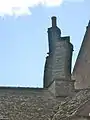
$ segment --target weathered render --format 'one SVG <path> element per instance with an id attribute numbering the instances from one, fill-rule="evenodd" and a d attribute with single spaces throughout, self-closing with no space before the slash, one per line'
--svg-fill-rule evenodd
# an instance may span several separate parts
<path id="1" fill-rule="evenodd" d="M 90 35 L 90 22 L 88 25 L 87 30 L 78 56 L 72 75 L 71 72 L 72 54 L 73 50 L 73 46 L 70 42 L 70 37 L 68 36 L 61 37 L 61 31 L 57 26 L 56 18 L 54 15 L 52 18 L 52 27 L 48 28 L 48 35 L 49 51 L 47 56 L 46 59 L 44 71 L 43 88 L 25 88 L 15 87 L 0 87 L 0 120 L 90 120 L 90 90 L 89 86 L 90 86 L 89 77 L 89 73 L 90 67 L 89 63 L 90 59 L 89 54 L 90 47 L 89 43 Z M 87 59 L 88 63 L 84 61 Z M 84 84 L 83 85 L 83 80 L 85 80 Z M 86 77 L 85 79 L 85 74 L 88 78 Z"/>

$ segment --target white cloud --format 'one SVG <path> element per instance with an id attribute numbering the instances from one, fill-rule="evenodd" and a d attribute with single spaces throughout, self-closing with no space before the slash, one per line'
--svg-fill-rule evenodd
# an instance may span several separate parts
<path id="1" fill-rule="evenodd" d="M 13 16 L 11 15 L 19 16 L 26 15 L 30 15 L 31 13 L 29 8 L 37 6 L 40 4 L 44 6 L 46 6 L 51 7 L 49 6 L 54 7 L 52 6 L 57 6 L 61 5 L 63 1 L 66 1 L 64 0 L 0 0 L 0 16 L 10 15 Z M 82 0 L 65 0 L 68 1 L 84 1 Z"/>
<path id="2" fill-rule="evenodd" d="M 65 1 L 74 2 L 83 2 L 85 0 L 67 0 Z"/>

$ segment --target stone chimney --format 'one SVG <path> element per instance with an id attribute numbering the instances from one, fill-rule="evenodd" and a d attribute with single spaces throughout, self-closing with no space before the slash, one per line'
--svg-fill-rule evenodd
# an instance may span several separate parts
<path id="1" fill-rule="evenodd" d="M 57 27 L 56 22 L 56 18 L 54 15 L 52 18 L 52 27 L 48 28 L 48 35 L 49 49 L 49 53 L 47 57 L 46 56 L 46 60 L 44 72 L 44 87 L 49 89 L 54 94 L 56 95 L 54 96 L 67 96 L 72 93 L 72 92 L 74 88 L 74 84 L 72 80 L 71 79 L 71 68 L 72 56 L 73 46 L 70 42 L 70 38 L 69 36 L 61 37 L 61 30 Z"/>
<path id="2" fill-rule="evenodd" d="M 52 19 L 52 27 L 56 27 L 57 25 L 56 17 L 54 16 L 50 19 Z"/>

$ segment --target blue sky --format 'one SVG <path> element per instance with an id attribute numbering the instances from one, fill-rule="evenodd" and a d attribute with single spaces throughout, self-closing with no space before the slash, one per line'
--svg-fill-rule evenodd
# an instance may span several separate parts
<path id="1" fill-rule="evenodd" d="M 13 1 L 12 3 L 10 0 L 6 0 L 8 1 L 5 7 L 5 2 L 1 2 L 0 7 L 0 59 L 0 85 L 3 86 L 19 86 L 38 87 L 42 87 L 43 85 L 43 75 L 45 59 L 46 56 L 48 51 L 48 49 L 47 28 L 51 26 L 51 18 L 53 15 L 58 17 L 57 18 L 58 25 L 62 32 L 62 36 L 68 35 L 71 37 L 71 41 L 74 46 L 73 62 L 73 66 L 77 56 L 83 37 L 85 33 L 86 27 L 90 18 L 90 0 L 52 0 L 54 2 L 51 2 L 51 0 L 36 0 L 32 3 L 32 0 L 18 0 L 19 2 L 14 3 L 15 0 L 11 0 Z"/>

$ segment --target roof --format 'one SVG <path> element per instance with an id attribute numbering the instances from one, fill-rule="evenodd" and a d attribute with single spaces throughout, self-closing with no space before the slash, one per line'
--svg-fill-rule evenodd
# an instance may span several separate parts
<path id="1" fill-rule="evenodd" d="M 62 102 L 54 97 L 48 90 L 49 89 L 35 88 L 16 88 L 4 87 L 0 87 L 0 119 L 9 120 L 67 120 L 71 118 L 76 115 L 79 110 L 79 108 L 89 101 L 90 99 L 90 89 L 82 90 L 76 93 L 76 95 L 72 97 L 68 97 Z"/>
<path id="2" fill-rule="evenodd" d="M 68 97 L 62 102 L 58 101 L 48 90 L 49 89 L 37 88 L 18 88 L 4 87 L 0 87 L 0 119 L 9 120 L 67 120 L 76 115 L 79 110 L 79 108 L 89 101 L 90 99 L 90 89 L 82 90 L 76 93 L 76 95 L 72 97 Z"/>
<path id="3" fill-rule="evenodd" d="M 16 88 L 4 87 L 0 87 L 0 120 L 2 117 L 2 120 L 4 119 L 5 120 L 7 119 L 12 120 L 51 120 L 53 115 L 55 114 L 55 110 L 58 108 L 55 107 L 58 102 L 57 102 L 55 98 L 47 89 L 33 88 Z"/>
<path id="4" fill-rule="evenodd" d="M 60 103 L 59 108 L 55 115 L 54 115 L 52 120 L 69 120 L 67 119 L 71 120 L 69 119 L 76 115 L 78 114 L 76 113 L 78 113 L 80 108 L 86 103 L 89 101 L 90 101 L 90 89 L 85 89 L 87 90 L 84 89 L 82 90 L 81 90 L 74 96 L 72 98 L 68 97 L 63 101 L 65 102 L 61 102 L 61 105 Z"/>

